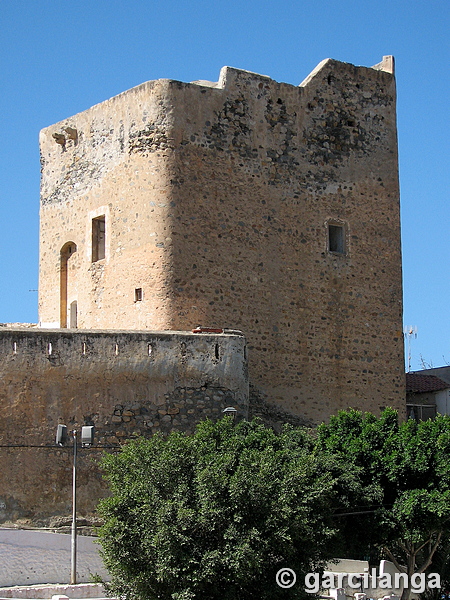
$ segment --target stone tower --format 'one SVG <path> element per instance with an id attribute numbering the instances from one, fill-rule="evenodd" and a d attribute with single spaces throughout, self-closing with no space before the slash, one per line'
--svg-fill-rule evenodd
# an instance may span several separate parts
<path id="1" fill-rule="evenodd" d="M 218 82 L 149 81 L 40 132 L 42 166 L 39 319 L 42 327 L 142 330 L 189 330 L 198 325 L 242 330 L 248 339 L 249 371 L 253 394 L 316 422 L 349 405 L 373 411 L 388 405 L 405 410 L 402 322 L 402 304 L 395 77 L 392 56 L 370 69 L 326 59 L 298 86 L 276 82 L 268 77 L 227 67 L 223 68 Z"/>

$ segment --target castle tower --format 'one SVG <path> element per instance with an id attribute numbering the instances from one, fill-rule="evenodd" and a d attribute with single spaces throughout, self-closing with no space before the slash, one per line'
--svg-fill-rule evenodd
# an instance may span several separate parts
<path id="1" fill-rule="evenodd" d="M 298 86 L 277 82 L 265 76 L 225 67 L 217 83 L 162 80 L 147 82 L 40 132 L 42 166 L 39 313 L 41 326 L 92 329 L 189 330 L 198 325 L 243 330 L 248 340 L 250 380 L 255 394 L 298 414 L 318 421 L 349 405 L 376 412 L 387 404 L 403 410 L 405 401 L 402 326 L 402 304 L 395 77 L 392 57 L 369 69 L 326 59 Z"/>

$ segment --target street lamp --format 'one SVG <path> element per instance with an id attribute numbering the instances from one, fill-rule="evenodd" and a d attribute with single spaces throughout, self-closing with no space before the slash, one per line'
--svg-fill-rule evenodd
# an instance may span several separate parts
<path id="1" fill-rule="evenodd" d="M 221 412 L 226 416 L 231 416 L 234 423 L 236 420 L 237 412 L 238 412 L 236 408 L 229 406 L 231 407 L 227 407 Z"/>
<path id="2" fill-rule="evenodd" d="M 72 432 L 73 440 L 73 467 L 72 490 L 72 514 L 71 537 L 71 568 L 70 585 L 76 584 L 76 569 L 77 547 L 77 535 L 76 512 L 76 483 L 77 449 L 77 432 L 74 428 Z M 85 426 L 81 428 L 81 439 L 82 447 L 89 447 L 93 444 L 94 436 L 94 426 Z M 68 435 L 67 426 L 58 423 L 56 437 L 56 445 L 63 446 L 68 442 Z"/>

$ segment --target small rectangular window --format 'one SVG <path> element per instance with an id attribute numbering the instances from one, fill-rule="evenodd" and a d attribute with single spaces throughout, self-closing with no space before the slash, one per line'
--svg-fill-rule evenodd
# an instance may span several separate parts
<path id="1" fill-rule="evenodd" d="M 328 248 L 329 252 L 341 254 L 345 254 L 346 251 L 345 246 L 345 230 L 344 226 L 340 225 L 332 224 L 328 224 Z"/>
<path id="2" fill-rule="evenodd" d="M 105 258 L 105 246 L 106 248 L 105 239 L 106 235 L 105 222 L 105 215 L 92 219 L 92 262 L 96 262 Z"/>
<path id="3" fill-rule="evenodd" d="M 142 288 L 136 288 L 135 291 L 135 302 L 139 302 L 142 301 L 143 297 Z"/>
<path id="4" fill-rule="evenodd" d="M 70 305 L 70 328 L 75 329 L 77 328 L 77 301 L 73 301 Z"/>

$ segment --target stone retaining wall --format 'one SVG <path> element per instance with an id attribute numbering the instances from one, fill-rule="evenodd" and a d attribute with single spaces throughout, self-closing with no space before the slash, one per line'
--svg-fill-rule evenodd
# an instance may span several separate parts
<path id="1" fill-rule="evenodd" d="M 113 450 L 132 437 L 150 436 L 159 431 L 166 433 L 177 430 L 191 433 L 199 420 L 220 418 L 225 407 L 232 406 L 237 409 L 240 419 L 248 417 L 248 387 L 245 337 L 235 334 L 196 334 L 184 332 L 95 332 L 4 329 L 0 333 L 0 521 L 70 514 L 71 494 L 72 447 L 55 447 L 57 423 L 63 423 L 71 430 L 93 424 L 95 431 L 94 448 L 80 450 L 78 460 L 78 504 L 81 515 L 92 512 L 98 500 L 106 491 L 96 464 L 104 449 Z"/>

